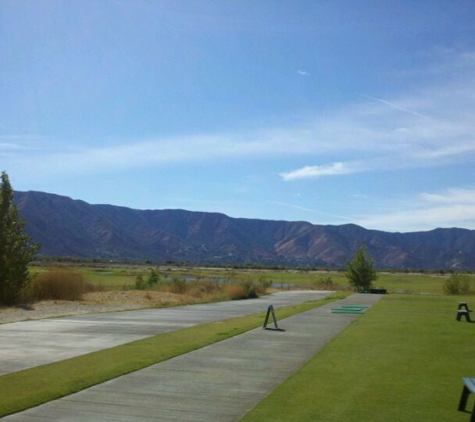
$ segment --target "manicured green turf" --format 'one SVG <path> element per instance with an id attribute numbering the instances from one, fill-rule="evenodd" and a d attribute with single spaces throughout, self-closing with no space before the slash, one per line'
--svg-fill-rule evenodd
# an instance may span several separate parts
<path id="1" fill-rule="evenodd" d="M 141 270 L 130 268 L 93 268 L 87 267 L 82 269 L 83 272 L 87 281 L 98 286 L 100 286 L 106 289 L 114 289 L 121 288 L 125 286 L 133 286 L 135 282 L 135 277 Z"/>
<path id="2" fill-rule="evenodd" d="M 380 273 L 378 279 L 374 284 L 379 287 L 385 288 L 391 292 L 397 292 L 418 293 L 422 292 L 429 293 L 436 293 L 441 294 L 443 291 L 443 285 L 448 276 L 442 276 L 434 274 L 390 273 Z"/>
<path id="3" fill-rule="evenodd" d="M 231 319 L 216 323 L 209 323 L 155 336 L 142 340 L 66 360 L 5 375 L 0 377 L 0 417 L 23 410 L 48 401 L 53 400 L 116 377 L 151 365 L 231 337 L 260 326 L 263 322 L 265 313 L 259 313 L 254 315 Z M 342 293 L 322 300 L 276 309 L 277 318 L 281 319 L 325 304 L 343 297 Z"/>
<path id="4" fill-rule="evenodd" d="M 442 293 L 442 286 L 448 275 L 443 276 L 432 274 L 408 273 L 393 273 L 379 272 L 378 279 L 374 282 L 374 286 L 384 288 L 391 292 L 397 292 L 418 293 L 422 292 L 429 293 Z M 269 271 L 265 273 L 267 279 L 279 283 L 284 283 L 314 287 L 318 287 L 323 278 L 331 277 L 333 283 L 342 288 L 349 287 L 344 272 L 333 271 L 329 272 L 295 271 L 288 270 L 286 271 Z"/>
<path id="5" fill-rule="evenodd" d="M 241 422 L 266 421 L 411 421 L 445 421 L 449 422 L 466 421 L 470 418 L 467 413 L 457 411 L 463 376 L 475 377 L 475 324 L 455 321 L 458 301 L 466 301 L 474 308 L 473 297 L 461 297 L 410 295 L 388 295 L 376 304 L 323 349 L 289 380 L 280 386 L 255 408 L 243 418 Z M 473 408 L 473 396 L 468 408 Z"/>

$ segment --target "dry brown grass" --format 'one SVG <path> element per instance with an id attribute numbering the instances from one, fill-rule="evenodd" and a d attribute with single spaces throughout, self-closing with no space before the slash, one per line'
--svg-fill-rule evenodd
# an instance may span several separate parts
<path id="1" fill-rule="evenodd" d="M 249 281 L 242 281 L 238 282 L 227 284 L 223 287 L 224 292 L 229 299 L 236 300 L 251 298 L 255 298 L 258 297 L 258 291 L 257 287 L 253 282 Z"/>
<path id="2" fill-rule="evenodd" d="M 192 282 L 177 277 L 144 290 L 136 290 L 131 286 L 122 286 L 120 290 L 107 290 L 101 285 L 93 285 L 87 282 L 83 272 L 69 268 L 53 268 L 36 275 L 28 290 L 24 292 L 21 307 L 0 308 L 0 323 L 19 321 L 65 315 L 117 311 L 131 309 L 184 305 L 233 299 L 233 300 L 251 298 L 267 293 L 271 285 L 261 280 L 255 281 L 249 278 L 221 283 L 214 280 L 203 280 Z"/>
<path id="3" fill-rule="evenodd" d="M 229 284 L 225 285 L 223 289 L 226 296 L 233 300 L 243 299 L 245 298 L 247 293 L 245 288 L 241 284 L 235 283 L 231 283 L 233 284 Z"/>
<path id="4" fill-rule="evenodd" d="M 172 294 L 167 292 L 152 291 L 122 290 L 120 291 L 101 291 L 85 293 L 81 301 L 59 300 L 43 300 L 27 306 L 19 307 L 0 307 L 0 324 L 28 320 L 32 320 L 69 315 L 75 315 L 93 313 L 110 312 L 158 307 L 185 305 L 192 304 L 207 300 L 194 298 L 190 296 Z"/>
<path id="5" fill-rule="evenodd" d="M 66 268 L 60 268 L 47 271 L 38 275 L 34 280 L 29 290 L 29 295 L 30 301 L 55 300 L 67 300 L 74 301 L 81 300 L 86 292 L 93 291 L 95 287 L 91 284 L 86 282 L 84 275 L 79 271 Z"/>
<path id="6" fill-rule="evenodd" d="M 150 290 L 146 291 L 128 290 L 126 291 L 123 290 L 119 291 L 112 291 L 92 292 L 84 294 L 83 298 L 83 302 L 90 304 L 117 305 L 127 304 L 132 307 L 138 306 L 145 307 L 164 306 L 188 304 L 195 303 L 199 301 L 198 299 L 190 296 L 176 294 L 168 292 Z"/>

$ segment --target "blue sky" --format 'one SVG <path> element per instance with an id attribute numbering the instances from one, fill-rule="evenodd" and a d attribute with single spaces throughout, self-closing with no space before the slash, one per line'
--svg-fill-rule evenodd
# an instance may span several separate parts
<path id="1" fill-rule="evenodd" d="M 312 222 L 316 224 L 358 224 L 366 228 L 390 231 L 425 231 L 440 227 L 475 228 L 475 2 L 454 0 L 382 1 L 324 0 L 300 1 L 268 0 L 252 1 L 52 0 L 0 0 L 0 170 L 6 170 L 16 191 L 36 190 L 63 195 L 93 203 L 105 203 L 141 209 L 175 208 L 223 213 L 235 217 Z"/>

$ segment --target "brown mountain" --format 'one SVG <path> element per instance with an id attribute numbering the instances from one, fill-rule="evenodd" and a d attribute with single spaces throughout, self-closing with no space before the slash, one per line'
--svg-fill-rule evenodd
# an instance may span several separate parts
<path id="1" fill-rule="evenodd" d="M 342 267 L 358 246 L 365 243 L 378 268 L 445 269 L 475 269 L 475 231 L 457 228 L 432 230 L 427 232 L 393 233 L 366 229 L 352 224 L 338 226 L 326 225 L 314 225 L 307 222 L 294 222 L 231 218 L 223 214 L 174 210 L 138 210 L 108 205 L 93 205 L 66 197 L 39 192 L 15 192 L 15 198 L 20 214 L 26 221 L 26 230 L 34 240 L 42 244 L 41 254 L 45 256 L 135 260 L 149 260 L 157 262 L 176 261 L 191 263 L 230 264 L 302 265 Z"/>

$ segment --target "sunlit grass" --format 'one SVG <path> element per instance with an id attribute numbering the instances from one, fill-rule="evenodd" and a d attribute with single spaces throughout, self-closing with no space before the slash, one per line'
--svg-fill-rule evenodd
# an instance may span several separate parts
<path id="1" fill-rule="evenodd" d="M 448 275 L 443 276 L 435 274 L 405 273 L 398 273 L 378 272 L 378 279 L 374 282 L 374 286 L 384 288 L 391 292 L 418 293 L 434 293 L 443 294 L 442 286 Z M 324 277 L 331 277 L 334 283 L 343 288 L 349 286 L 343 271 L 331 271 L 327 272 L 323 271 L 289 271 L 271 271 L 267 273 L 268 279 L 279 283 L 288 283 L 300 286 L 317 287 Z"/>
<path id="2" fill-rule="evenodd" d="M 170 281 L 174 278 L 190 280 L 214 282 L 228 282 L 235 281 L 239 282 L 251 279 L 255 281 L 262 279 L 274 283 L 287 285 L 291 287 L 322 288 L 321 281 L 329 276 L 338 289 L 347 289 L 348 285 L 344 271 L 311 271 L 286 269 L 288 270 L 268 270 L 223 268 L 161 267 L 158 271 L 162 279 Z M 390 292 L 417 293 L 433 293 L 442 294 L 444 282 L 450 274 L 424 273 L 386 272 L 380 271 L 378 280 L 374 283 L 375 287 L 385 288 Z M 115 290 L 134 287 L 136 275 L 147 272 L 148 267 L 139 265 L 109 266 L 105 264 L 99 267 L 85 264 L 74 268 L 82 272 L 88 282 L 107 290 Z M 33 272 L 41 272 L 47 269 L 40 267 L 33 267 Z"/>
<path id="3" fill-rule="evenodd" d="M 279 387 L 245 417 L 242 422 L 263 421 L 391 421 L 468 421 L 468 415 L 457 411 L 457 405 L 462 386 L 461 377 L 467 376 L 475 377 L 473 337 L 475 325 L 456 321 L 457 304 L 461 299 L 470 302 L 470 298 L 420 295 L 387 295 L 331 342 L 290 379 Z"/>

